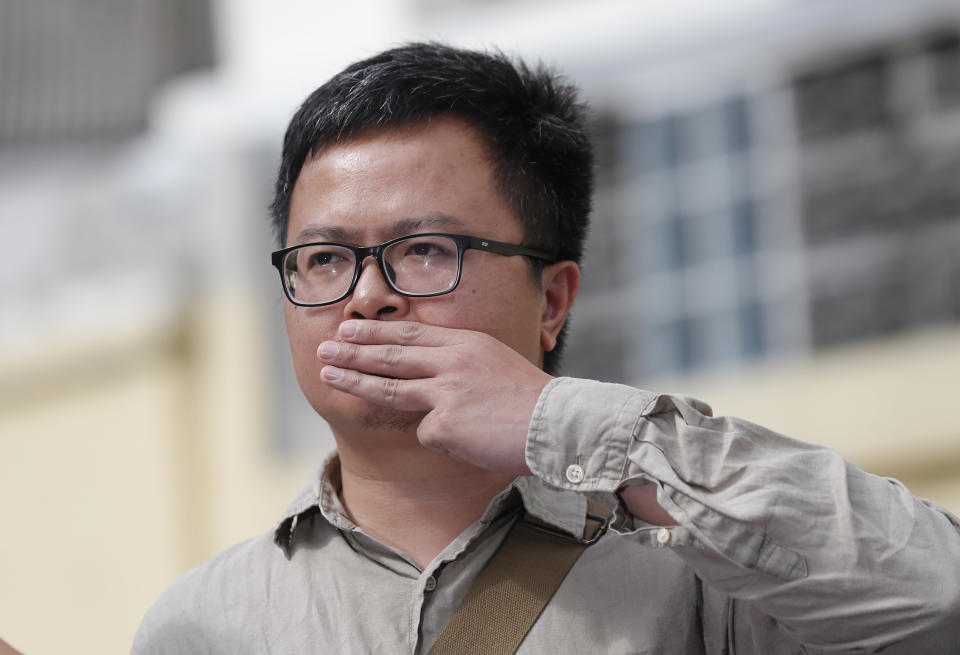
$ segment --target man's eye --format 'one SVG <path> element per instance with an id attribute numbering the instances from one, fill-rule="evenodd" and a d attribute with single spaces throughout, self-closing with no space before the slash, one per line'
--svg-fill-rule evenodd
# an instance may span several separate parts
<path id="1" fill-rule="evenodd" d="M 308 261 L 309 267 L 328 266 L 336 264 L 344 260 L 343 256 L 335 252 L 316 252 L 309 257 Z"/>
<path id="2" fill-rule="evenodd" d="M 410 250 L 412 254 L 420 256 L 426 256 L 437 253 L 438 249 L 434 244 L 424 243 L 413 244 Z"/>
<path id="3" fill-rule="evenodd" d="M 424 241 L 420 241 L 409 245 L 404 256 L 429 257 L 440 257 L 450 254 L 450 249 L 439 243 Z"/>

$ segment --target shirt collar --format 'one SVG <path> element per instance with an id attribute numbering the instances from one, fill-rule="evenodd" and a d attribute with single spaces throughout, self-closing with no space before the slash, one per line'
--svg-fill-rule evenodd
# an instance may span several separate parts
<path id="1" fill-rule="evenodd" d="M 587 499 L 579 493 L 550 487 L 534 476 L 523 476 L 517 478 L 505 489 L 492 499 L 480 520 L 486 525 L 516 506 L 516 498 L 518 494 L 527 513 L 578 538 L 584 535 Z M 306 486 L 289 505 L 274 530 L 274 543 L 282 549 L 288 559 L 291 555 L 293 542 L 298 524 L 307 517 L 318 513 L 335 528 L 345 531 L 354 531 L 357 527 L 349 518 L 339 498 L 340 483 L 340 468 L 338 455 L 334 451 L 313 475 Z"/>

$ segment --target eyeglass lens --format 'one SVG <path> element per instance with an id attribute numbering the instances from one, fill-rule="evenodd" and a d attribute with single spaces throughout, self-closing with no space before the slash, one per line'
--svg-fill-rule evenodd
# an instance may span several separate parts
<path id="1" fill-rule="evenodd" d="M 453 288 L 458 277 L 459 257 L 457 242 L 444 236 L 428 235 L 410 237 L 393 243 L 383 250 L 382 257 L 389 280 L 395 288 L 404 293 L 423 295 L 442 293 Z M 300 302 L 310 304 L 334 301 L 344 296 L 349 290 L 357 266 L 355 253 L 347 248 L 331 244 L 303 246 L 287 253 L 283 262 L 284 281 L 291 296 Z"/>

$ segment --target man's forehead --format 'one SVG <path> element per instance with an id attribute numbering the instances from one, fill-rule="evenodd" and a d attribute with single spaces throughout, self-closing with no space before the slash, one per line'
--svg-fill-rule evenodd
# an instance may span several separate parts
<path id="1" fill-rule="evenodd" d="M 373 245 L 365 243 L 371 239 L 381 242 L 406 235 L 425 232 L 440 231 L 463 232 L 467 222 L 456 216 L 444 213 L 432 213 L 423 216 L 409 217 L 379 221 L 373 219 L 353 221 L 349 224 L 337 223 L 325 224 L 321 222 L 310 222 L 294 236 L 293 243 L 303 243 L 319 241 L 334 241 L 358 245 Z"/>
<path id="2" fill-rule="evenodd" d="M 385 129 L 354 136 L 324 148 L 304 163 L 291 195 L 288 244 L 318 241 L 334 241 L 368 246 L 412 233 L 435 231 L 477 235 L 509 241 L 519 238 L 520 222 L 498 188 L 485 144 L 469 126 L 458 120 L 439 120 L 399 130 Z"/>

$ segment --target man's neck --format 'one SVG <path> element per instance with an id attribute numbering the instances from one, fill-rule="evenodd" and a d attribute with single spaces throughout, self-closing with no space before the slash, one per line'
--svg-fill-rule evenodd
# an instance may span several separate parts
<path id="1" fill-rule="evenodd" d="M 493 497 L 509 485 L 514 476 L 490 472 L 426 449 L 401 437 L 394 447 L 370 448 L 354 448 L 348 443 L 340 442 L 341 500 L 352 520 L 370 536 L 407 554 L 422 568 L 430 562 L 467 527 L 480 518 Z"/>

